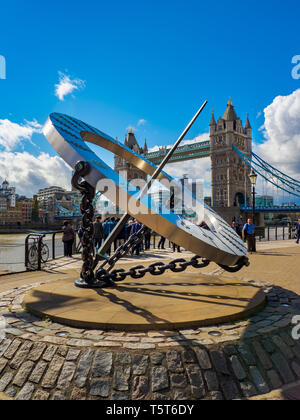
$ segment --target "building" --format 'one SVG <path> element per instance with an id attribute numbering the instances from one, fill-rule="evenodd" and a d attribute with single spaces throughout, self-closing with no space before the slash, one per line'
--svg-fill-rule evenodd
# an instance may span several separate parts
<path id="1" fill-rule="evenodd" d="M 127 178 L 128 182 L 129 182 L 135 179 L 140 179 L 147 180 L 147 175 L 142 171 L 137 168 L 119 156 L 115 155 L 114 158 L 114 170 L 122 176 Z M 147 142 L 146 140 L 143 148 L 140 147 L 137 141 L 132 129 L 130 129 L 125 139 L 125 145 L 135 152 L 139 154 L 143 154 L 148 152 Z"/>
<path id="2" fill-rule="evenodd" d="M 55 186 L 54 186 L 38 190 L 37 197 L 38 201 L 44 201 L 46 200 L 54 194 L 57 193 L 64 193 L 66 190 L 63 188 Z"/>
<path id="3" fill-rule="evenodd" d="M 10 187 L 8 181 L 6 180 L 5 179 L 0 188 L 0 197 L 5 198 L 9 200 L 9 205 L 12 209 L 13 208 L 16 206 L 16 191 L 15 187 Z"/>
<path id="4" fill-rule="evenodd" d="M 212 191 L 212 204 L 214 208 L 230 208 L 243 206 L 251 201 L 251 186 L 249 178 L 250 169 L 234 151 L 232 146 L 235 146 L 245 154 L 251 158 L 252 142 L 252 131 L 248 116 L 244 127 L 241 120 L 237 115 L 231 100 L 229 100 L 226 110 L 222 118 L 220 117 L 216 123 L 213 111 L 210 126 L 210 146 L 212 177 L 211 181 Z"/>

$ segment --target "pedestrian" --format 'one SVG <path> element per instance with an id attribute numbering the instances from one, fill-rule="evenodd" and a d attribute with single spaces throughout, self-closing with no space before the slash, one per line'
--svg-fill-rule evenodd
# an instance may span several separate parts
<path id="1" fill-rule="evenodd" d="M 64 256 L 67 257 L 72 257 L 73 245 L 75 237 L 75 233 L 72 227 L 68 221 L 65 221 L 62 229 L 63 231 L 63 235 L 62 240 L 64 244 Z"/>
<path id="2" fill-rule="evenodd" d="M 247 241 L 248 252 L 253 253 L 251 252 L 256 252 L 256 248 L 255 231 L 255 226 L 252 219 L 248 219 L 247 223 L 244 226 L 242 232 L 242 237 L 244 241 Z"/>
<path id="3" fill-rule="evenodd" d="M 151 240 L 152 230 L 149 228 L 147 226 L 144 234 L 145 244 L 145 250 L 149 250 L 151 245 Z"/>
<path id="4" fill-rule="evenodd" d="M 103 238 L 104 238 L 103 225 L 102 227 L 101 217 L 97 215 L 96 220 L 93 225 L 94 227 L 94 246 L 97 252 L 101 246 Z"/>
<path id="5" fill-rule="evenodd" d="M 136 220 L 138 219 L 134 219 L 134 221 L 131 225 L 131 227 L 130 236 L 131 236 L 137 233 L 142 227 L 142 225 Z M 138 256 L 140 255 L 140 251 L 141 247 L 139 243 L 133 250 L 136 254 Z"/>
<path id="6" fill-rule="evenodd" d="M 173 248 L 173 252 L 176 252 L 177 249 L 177 252 L 181 253 L 181 249 L 180 246 L 179 246 L 173 242 L 172 246 Z"/>
<path id="7" fill-rule="evenodd" d="M 160 249 L 164 250 L 165 248 L 165 244 L 166 238 L 162 236 L 161 236 L 160 240 L 158 244 L 158 249 Z"/>
<path id="8" fill-rule="evenodd" d="M 300 219 L 298 219 L 298 221 L 296 225 L 296 231 L 297 239 L 296 243 L 299 244 L 300 236 Z"/>
<path id="9" fill-rule="evenodd" d="M 110 235 L 115 225 L 111 220 L 110 218 L 107 218 L 103 224 L 103 230 L 104 240 L 106 240 Z M 111 246 L 107 252 L 109 256 L 111 253 Z"/>
<path id="10" fill-rule="evenodd" d="M 242 237 L 242 233 L 240 228 L 238 224 L 234 221 L 232 223 L 232 227 L 235 232 L 241 237 Z"/>

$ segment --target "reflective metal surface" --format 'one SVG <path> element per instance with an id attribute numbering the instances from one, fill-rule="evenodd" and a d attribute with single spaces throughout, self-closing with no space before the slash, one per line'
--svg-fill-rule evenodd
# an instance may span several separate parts
<path id="1" fill-rule="evenodd" d="M 197 199 L 197 203 L 202 210 L 200 215 L 207 224 L 211 230 L 203 229 L 178 215 L 167 211 L 165 207 L 160 207 L 147 196 L 143 197 L 139 204 L 137 201 L 138 191 L 97 156 L 87 145 L 87 141 L 101 146 L 122 157 L 150 175 L 157 169 L 154 165 L 116 140 L 100 131 L 80 121 L 68 116 L 56 113 L 51 114 L 43 130 L 44 134 L 57 152 L 73 169 L 79 160 L 87 161 L 91 167 L 90 173 L 84 179 L 96 188 L 98 181 L 108 178 L 115 184 L 115 192 L 109 190 L 105 193 L 106 197 L 144 224 L 159 234 L 167 238 L 171 241 L 194 253 L 217 263 L 227 265 L 235 265 L 247 252 L 243 242 L 227 223 L 210 208 Z M 135 211 L 128 207 L 129 201 L 137 204 Z M 171 180 L 172 178 L 164 172 L 159 178 Z M 188 200 L 195 200 L 193 194 L 187 191 Z M 81 137 L 81 132 L 85 140 Z"/>

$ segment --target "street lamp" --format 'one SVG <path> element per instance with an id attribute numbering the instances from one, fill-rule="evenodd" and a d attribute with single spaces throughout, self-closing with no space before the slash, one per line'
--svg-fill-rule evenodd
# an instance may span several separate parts
<path id="1" fill-rule="evenodd" d="M 249 175 L 250 180 L 252 187 L 253 200 L 252 201 L 252 216 L 253 222 L 254 224 L 255 216 L 255 186 L 257 181 L 257 177 L 258 177 L 256 173 L 255 173 L 253 169 L 252 169 L 250 174 Z"/>

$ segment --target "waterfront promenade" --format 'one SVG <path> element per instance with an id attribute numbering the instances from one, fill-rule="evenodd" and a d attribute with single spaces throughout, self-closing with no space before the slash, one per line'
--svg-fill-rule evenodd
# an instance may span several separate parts
<path id="1" fill-rule="evenodd" d="M 102 399 L 106 400 L 141 399 L 165 400 L 204 399 L 288 399 L 298 392 L 296 388 L 300 379 L 300 341 L 292 340 L 292 316 L 300 313 L 300 283 L 299 268 L 300 248 L 292 241 L 279 241 L 272 243 L 258 243 L 258 254 L 249 255 L 251 265 L 237 273 L 226 273 L 214 264 L 196 272 L 208 279 L 220 276 L 263 289 L 267 295 L 267 306 L 256 315 L 231 323 L 188 329 L 138 332 L 90 330 L 69 327 L 36 318 L 24 311 L 21 305 L 25 294 L 35 285 L 46 282 L 78 278 L 81 265 L 79 257 L 73 260 L 60 259 L 43 272 L 22 273 L 0 277 L 0 312 L 6 323 L 5 337 L 0 343 L 0 399 Z M 142 256 L 137 263 L 145 264 L 155 261 L 173 258 L 174 254 L 167 251 L 156 251 L 147 256 L 146 262 Z M 127 258 L 123 264 L 132 263 L 132 258 Z M 188 253 L 175 255 L 175 257 L 187 257 Z M 190 267 L 185 275 L 196 271 Z M 177 299 L 178 311 L 182 307 Z M 188 298 L 182 294 L 181 299 Z"/>

